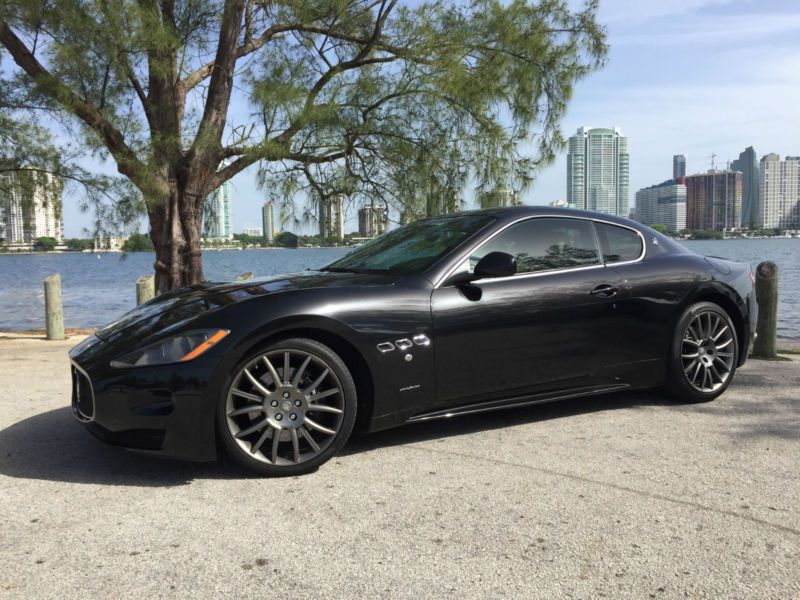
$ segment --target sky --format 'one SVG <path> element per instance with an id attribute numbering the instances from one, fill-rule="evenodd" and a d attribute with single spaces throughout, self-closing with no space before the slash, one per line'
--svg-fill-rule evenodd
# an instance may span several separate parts
<path id="1" fill-rule="evenodd" d="M 688 154 L 687 173 L 703 172 L 711 167 L 711 154 L 716 154 L 716 167 L 723 167 L 749 145 L 754 147 L 759 158 L 770 151 L 783 155 L 800 155 L 800 0 L 600 0 L 599 20 L 607 28 L 609 49 L 606 66 L 578 82 L 562 128 L 567 138 L 581 126 L 619 127 L 629 140 L 631 205 L 637 190 L 671 178 L 672 154 Z M 233 179 L 233 228 L 236 233 L 247 227 L 261 227 L 260 208 L 266 196 L 257 188 L 254 168 Z M 520 196 L 525 204 L 543 204 L 566 197 L 566 151 L 561 152 L 554 163 L 542 171 L 532 187 Z M 91 224 L 91 215 L 79 213 L 74 199 L 64 197 L 65 237 L 80 237 Z M 346 231 L 357 229 L 355 208 L 347 216 Z M 311 233 L 313 226 L 291 229 Z"/>

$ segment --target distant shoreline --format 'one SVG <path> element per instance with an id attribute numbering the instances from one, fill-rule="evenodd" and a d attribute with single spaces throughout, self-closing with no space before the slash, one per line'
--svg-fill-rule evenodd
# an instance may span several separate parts
<path id="1" fill-rule="evenodd" d="M 141 251 L 125 252 L 118 250 L 68 250 L 34 251 L 30 250 L 16 251 L 0 250 L 0 256 L 61 255 L 59 254 L 70 255 L 95 254 L 99 255 L 110 254 L 114 255 L 152 253 L 150 250 Z M 346 248 L 354 248 L 358 246 L 300 246 L 295 248 L 278 246 L 241 248 L 237 247 L 210 247 L 200 248 L 204 252 L 210 252 L 264 250 L 306 250 L 313 249 L 332 250 Z M 783 240 L 800 239 L 800 237 L 772 236 L 762 237 L 737 237 L 698 239 L 670 238 L 678 242 L 716 242 L 770 240 Z"/>
<path id="2" fill-rule="evenodd" d="M 112 250 L 84 251 L 76 250 L 31 251 L 4 251 L 0 250 L 0 256 L 21 256 L 44 255 L 88 255 L 92 254 L 103 255 L 144 254 L 153 253 L 153 251 L 141 251 L 127 252 Z M 357 246 L 299 246 L 295 248 L 275 246 L 275 247 L 232 248 L 231 247 L 223 248 L 201 248 L 201 251 L 206 252 L 240 251 L 261 250 L 323 250 L 349 248 L 354 248 Z"/>

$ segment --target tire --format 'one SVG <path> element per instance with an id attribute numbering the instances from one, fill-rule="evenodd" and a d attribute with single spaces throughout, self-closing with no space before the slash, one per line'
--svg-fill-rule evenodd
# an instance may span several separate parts
<path id="1" fill-rule="evenodd" d="M 352 376 L 341 358 L 330 348 L 314 340 L 302 338 L 292 338 L 274 342 L 248 355 L 236 365 L 221 394 L 217 409 L 217 426 L 220 439 L 227 453 L 237 462 L 249 470 L 268 476 L 292 476 L 314 471 L 336 454 L 345 444 L 353 429 L 357 407 L 356 389 Z"/>
<path id="2" fill-rule="evenodd" d="M 678 321 L 670 350 L 667 388 L 674 398 L 682 402 L 691 403 L 707 402 L 713 400 L 725 392 L 733 379 L 739 357 L 739 349 L 736 329 L 729 315 L 718 305 L 711 302 L 699 302 L 688 307 Z"/>

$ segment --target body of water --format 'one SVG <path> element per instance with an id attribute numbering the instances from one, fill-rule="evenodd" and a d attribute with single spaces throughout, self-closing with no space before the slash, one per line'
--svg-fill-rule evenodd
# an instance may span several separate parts
<path id="1" fill-rule="evenodd" d="M 54 273 L 60 273 L 62 282 L 62 298 L 65 327 L 97 327 L 112 321 L 135 306 L 135 282 L 140 276 L 153 274 L 154 255 L 150 253 L 131 253 L 124 255 L 117 253 L 69 253 L 60 254 L 0 255 L 0 330 L 24 330 L 44 327 L 44 279 Z M 297 249 L 210 251 L 202 253 L 205 278 L 212 281 L 228 281 L 248 271 L 259 277 L 299 271 L 322 267 L 347 253 L 349 248 L 303 248 Z"/>
<path id="2" fill-rule="evenodd" d="M 152 273 L 153 254 L 147 253 L 134 253 L 123 256 L 115 253 L 101 254 L 99 260 L 93 252 L 72 254 L 0 255 L 0 330 L 24 330 L 44 327 L 43 281 L 48 275 L 58 272 L 62 278 L 62 297 L 66 327 L 97 327 L 115 319 L 135 305 L 135 281 L 138 277 Z M 699 253 L 755 264 L 764 260 L 772 260 L 779 265 L 780 285 L 778 335 L 783 338 L 800 339 L 800 239 L 760 239 L 685 242 L 686 246 Z M 214 281 L 229 280 L 244 272 L 251 271 L 257 277 L 298 271 L 324 266 L 348 252 L 347 248 L 326 248 L 322 249 L 291 249 L 203 252 L 204 270 L 207 279 Z"/>

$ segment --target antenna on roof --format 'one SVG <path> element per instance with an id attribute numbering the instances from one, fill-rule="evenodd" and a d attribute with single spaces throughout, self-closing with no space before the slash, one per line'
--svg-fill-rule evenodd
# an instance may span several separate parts
<path id="1" fill-rule="evenodd" d="M 712 153 L 711 157 L 710 155 L 711 161 L 711 169 L 714 170 L 715 170 L 715 159 L 717 155 L 714 153 Z"/>

